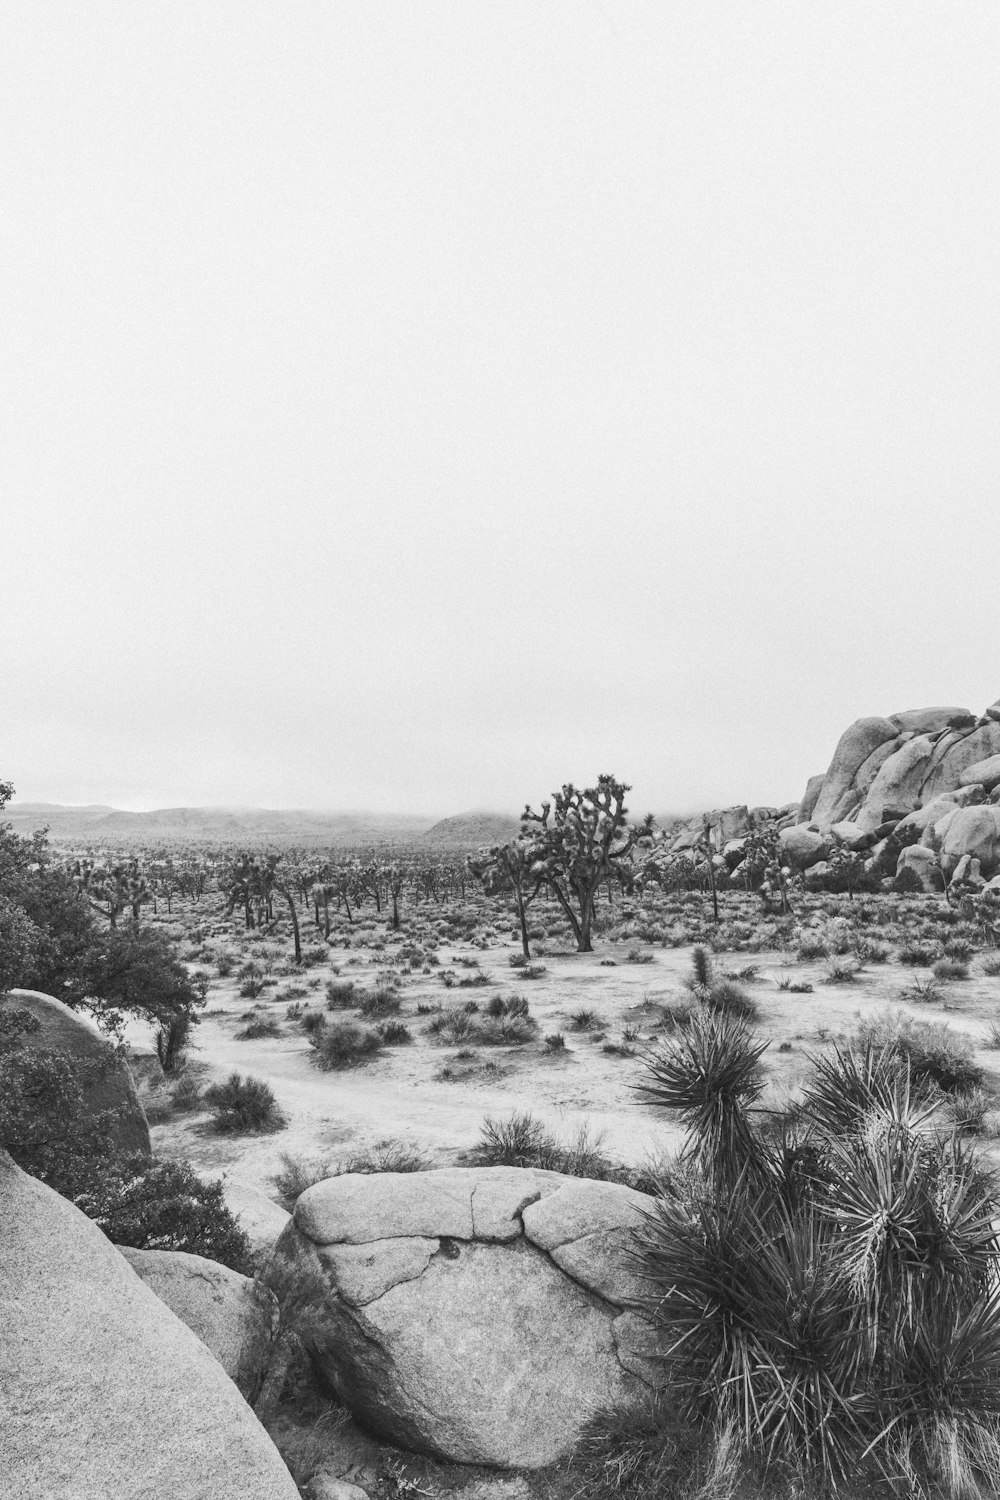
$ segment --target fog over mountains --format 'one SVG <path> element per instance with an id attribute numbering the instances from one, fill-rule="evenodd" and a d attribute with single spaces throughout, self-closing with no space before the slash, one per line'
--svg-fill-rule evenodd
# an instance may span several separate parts
<path id="1" fill-rule="evenodd" d="M 410 842 L 425 838 L 437 844 L 473 844 L 493 842 L 516 835 L 520 825 L 517 816 L 475 811 L 440 820 L 406 814 L 227 807 L 178 807 L 135 812 L 102 805 L 73 806 L 54 803 L 12 801 L 4 811 L 3 820 L 22 836 L 46 827 L 54 840 L 76 840 L 87 843 L 169 840 L 208 842 L 264 841 L 350 845 L 374 842 Z"/>

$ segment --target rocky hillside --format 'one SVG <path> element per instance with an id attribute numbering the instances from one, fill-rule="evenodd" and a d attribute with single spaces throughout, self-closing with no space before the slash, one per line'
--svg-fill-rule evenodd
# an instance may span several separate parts
<path id="1" fill-rule="evenodd" d="M 12 802 L 5 810 L 5 821 L 21 836 L 47 826 L 53 839 L 95 843 L 151 842 L 158 839 L 198 842 L 260 841 L 349 845 L 376 842 L 407 842 L 423 836 L 433 819 L 402 814 L 317 812 L 312 810 L 208 807 L 183 807 L 134 812 L 101 805 L 73 806 L 46 803 Z"/>
<path id="2" fill-rule="evenodd" d="M 469 850 L 505 842 L 516 837 L 520 831 L 520 819 L 512 815 L 475 811 L 439 820 L 424 836 L 424 841 L 440 845 L 459 847 Z"/>

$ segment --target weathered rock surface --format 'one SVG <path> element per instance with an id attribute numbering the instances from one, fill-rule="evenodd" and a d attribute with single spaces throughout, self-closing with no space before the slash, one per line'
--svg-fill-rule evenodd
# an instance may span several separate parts
<path id="1" fill-rule="evenodd" d="M 960 785 L 982 785 L 986 792 L 991 792 L 995 787 L 1000 786 L 1000 753 L 972 764 L 963 771 L 960 778 Z"/>
<path id="2" fill-rule="evenodd" d="M 924 890 L 929 891 L 933 890 L 932 872 L 939 869 L 938 858 L 934 851 L 921 845 L 917 844 L 904 848 L 900 854 L 896 868 L 897 876 L 905 870 L 912 870 L 920 880 Z"/>
<path id="3" fill-rule="evenodd" d="M 953 706 L 928 708 L 905 711 L 889 715 L 890 719 L 900 732 L 912 731 L 921 734 L 938 734 L 954 724 L 965 722 L 972 725 L 975 716 L 966 708 Z"/>
<path id="4" fill-rule="evenodd" d="M 226 1205 L 238 1220 L 250 1241 L 255 1265 L 270 1255 L 280 1236 L 290 1221 L 289 1213 L 273 1201 L 259 1188 L 227 1174 L 223 1179 L 223 1197 Z"/>
<path id="5" fill-rule="evenodd" d="M 792 867 L 803 871 L 825 859 L 830 850 L 831 844 L 830 839 L 809 826 L 803 825 L 795 825 L 781 831 L 779 838 L 783 856 Z"/>
<path id="6" fill-rule="evenodd" d="M 257 1282 L 204 1257 L 183 1252 L 119 1247 L 119 1251 L 150 1289 L 204 1343 L 251 1406 L 260 1392 L 277 1326 L 278 1308 L 274 1294 Z"/>
<path id="7" fill-rule="evenodd" d="M 807 823 L 813 818 L 815 807 L 823 787 L 825 779 L 825 772 L 809 778 L 806 789 L 797 811 L 796 822 L 801 823 Z"/>
<path id="8" fill-rule="evenodd" d="M 0 1469 L 3 1494 L 22 1500 L 288 1500 L 297 1500 L 297 1489 L 266 1432 L 209 1350 L 135 1274 L 125 1258 L 78 1209 L 20 1170 L 0 1151 Z"/>
<path id="9" fill-rule="evenodd" d="M 858 719 L 841 735 L 813 812 L 813 821 L 828 825 L 850 816 L 862 799 L 863 792 L 871 783 L 881 763 L 890 753 L 886 746 L 892 746 L 899 733 L 897 726 L 888 719 L 876 717 Z"/>
<path id="10" fill-rule="evenodd" d="M 151 1154 L 149 1128 L 137 1094 L 131 1072 L 88 1016 L 73 1010 L 57 999 L 41 992 L 22 989 L 13 989 L 0 996 L 0 1009 L 29 1011 L 40 1023 L 40 1030 L 26 1038 L 26 1046 L 56 1053 L 80 1066 L 79 1079 L 85 1104 L 94 1116 L 110 1111 L 114 1117 L 109 1129 L 110 1140 L 122 1151 Z"/>
<path id="11" fill-rule="evenodd" d="M 965 856 L 978 860 L 983 877 L 988 879 L 1000 871 L 1000 810 L 991 806 L 974 806 L 959 809 L 948 819 L 941 839 L 940 858 L 941 867 L 948 879 L 954 874 L 960 861 Z"/>
<path id="12" fill-rule="evenodd" d="M 369 1429 L 404 1446 L 454 1461 L 529 1468 L 551 1463 L 571 1449 L 590 1414 L 630 1404 L 661 1377 L 656 1332 L 630 1307 L 642 1291 L 631 1249 L 649 1200 L 627 1188 L 516 1168 L 472 1168 L 413 1174 L 346 1175 L 316 1185 L 301 1196 L 275 1258 L 307 1259 L 331 1288 L 327 1308 L 335 1332 L 324 1343 L 324 1371 L 344 1401 Z"/>
<path id="13" fill-rule="evenodd" d="M 973 764 L 1000 754 L 1000 723 L 988 720 L 977 727 L 942 739 L 943 753 L 937 758 L 921 789 L 921 801 L 926 801 L 943 791 L 951 790 L 961 784 L 963 773 Z"/>

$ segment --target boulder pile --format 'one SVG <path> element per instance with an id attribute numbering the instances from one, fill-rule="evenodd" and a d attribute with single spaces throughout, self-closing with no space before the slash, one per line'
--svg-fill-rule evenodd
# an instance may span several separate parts
<path id="1" fill-rule="evenodd" d="M 536 1170 L 498 1167 L 446 1169 L 416 1174 L 345 1175 L 316 1184 L 301 1196 L 275 1254 L 323 1279 L 330 1330 L 319 1356 L 325 1376 L 365 1428 L 401 1446 L 451 1461 L 520 1468 L 542 1467 L 567 1454 L 595 1413 L 630 1406 L 661 1382 L 656 1333 L 632 1306 L 642 1291 L 631 1249 L 634 1231 L 643 1224 L 651 1200 L 627 1187 Z"/>
<path id="2" fill-rule="evenodd" d="M 824 874 L 830 855 L 840 847 L 865 856 L 866 866 L 890 877 L 910 869 L 926 887 L 956 881 L 971 885 L 997 884 L 1000 876 L 1000 700 L 977 716 L 962 707 L 936 707 L 856 720 L 841 736 L 826 774 L 811 778 L 794 819 L 780 831 L 781 846 L 791 867 Z"/>

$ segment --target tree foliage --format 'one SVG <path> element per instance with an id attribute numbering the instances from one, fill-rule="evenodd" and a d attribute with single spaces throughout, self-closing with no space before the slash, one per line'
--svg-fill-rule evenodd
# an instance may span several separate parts
<path id="1" fill-rule="evenodd" d="M 592 952 L 591 934 L 597 896 L 602 884 L 613 881 L 630 890 L 636 875 L 630 858 L 641 841 L 651 838 L 653 817 L 649 814 L 641 825 L 630 825 L 624 799 L 630 787 L 608 774 L 600 774 L 596 785 L 581 790 L 568 783 L 535 813 L 528 804 L 522 815 L 522 835 L 526 843 L 531 873 L 552 890 L 570 925 L 580 952 Z"/>

